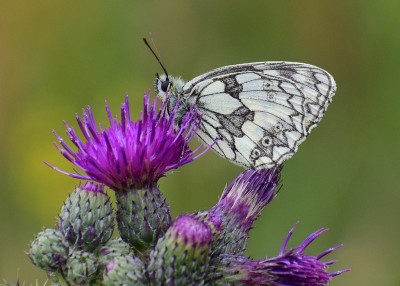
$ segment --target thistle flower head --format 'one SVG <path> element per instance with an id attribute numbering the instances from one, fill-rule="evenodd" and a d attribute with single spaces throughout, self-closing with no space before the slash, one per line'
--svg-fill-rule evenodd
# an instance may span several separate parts
<path id="1" fill-rule="evenodd" d="M 249 232 L 253 223 L 259 216 L 264 207 L 272 201 L 276 195 L 276 189 L 279 183 L 281 167 L 277 167 L 272 169 L 254 170 L 247 170 L 242 173 L 226 188 L 217 204 L 204 214 L 200 213 L 197 215 L 209 223 L 213 223 L 208 220 L 212 217 L 214 221 L 219 221 L 219 226 L 215 225 L 215 241 L 213 249 L 213 257 L 218 260 L 220 254 L 226 254 L 243 255 L 245 250 Z"/>
<path id="2" fill-rule="evenodd" d="M 277 167 L 272 169 L 254 170 L 247 170 L 240 174 L 224 191 L 218 203 L 214 208 L 214 211 L 227 214 L 226 215 L 234 217 L 235 220 L 240 223 L 240 228 L 248 230 L 261 213 L 264 207 L 274 199 L 276 195 L 276 189 L 279 183 L 281 167 Z"/>
<path id="3" fill-rule="evenodd" d="M 288 285 L 297 286 L 318 286 L 327 285 L 331 280 L 334 277 L 348 271 L 347 269 L 329 273 L 326 269 L 336 261 L 333 260 L 326 262 L 321 261 L 322 258 L 342 246 L 340 245 L 329 249 L 316 256 L 305 255 L 304 251 L 314 240 L 328 229 L 321 228 L 309 236 L 298 246 L 286 251 L 286 247 L 295 227 L 293 227 L 285 239 L 280 252 L 278 256 L 273 258 L 267 258 L 263 260 L 251 260 L 242 256 L 225 255 L 221 262 L 224 266 L 223 275 L 225 280 L 230 282 L 234 285 L 254 285 L 277 286 L 284 286 Z"/>
<path id="4" fill-rule="evenodd" d="M 140 188 L 156 184 L 159 178 L 163 176 L 169 171 L 175 169 L 192 161 L 206 152 L 209 148 L 198 153 L 202 145 L 191 151 L 188 144 L 197 131 L 201 119 L 194 110 L 189 111 L 184 118 L 182 124 L 178 129 L 174 128 L 174 117 L 176 109 L 168 116 L 166 112 L 165 103 L 157 108 L 157 99 L 150 103 L 150 93 L 144 95 L 144 109 L 138 121 L 132 122 L 127 95 L 121 109 L 121 117 L 120 122 L 113 116 L 107 103 L 106 107 L 110 128 L 105 128 L 101 125 L 97 126 L 93 113 L 90 107 L 82 111 L 82 117 L 75 116 L 84 139 L 80 139 L 74 129 L 65 122 L 67 136 L 78 150 L 76 151 L 69 147 L 63 139 L 55 132 L 54 133 L 60 143 L 55 145 L 63 156 L 86 173 L 86 176 L 75 172 L 67 172 L 51 166 L 55 170 L 75 178 L 95 181 L 102 183 L 115 190 L 121 190 L 129 188 Z"/>

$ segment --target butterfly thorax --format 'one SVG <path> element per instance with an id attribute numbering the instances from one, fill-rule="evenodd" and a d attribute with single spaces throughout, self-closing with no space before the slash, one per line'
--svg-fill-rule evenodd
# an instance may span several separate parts
<path id="1" fill-rule="evenodd" d="M 163 102 L 167 101 L 166 107 L 168 115 L 170 115 L 176 107 L 175 116 L 175 121 L 176 125 L 180 126 L 186 113 L 190 110 L 191 106 L 188 101 L 188 98 L 184 96 L 183 89 L 186 82 L 179 77 L 162 75 L 156 76 L 155 83 L 155 87 L 157 94 L 162 100 Z"/>

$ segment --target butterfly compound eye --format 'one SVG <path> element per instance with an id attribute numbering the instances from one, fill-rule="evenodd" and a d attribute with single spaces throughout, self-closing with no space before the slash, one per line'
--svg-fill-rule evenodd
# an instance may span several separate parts
<path id="1" fill-rule="evenodd" d="M 167 78 L 166 80 L 161 82 L 161 89 L 163 92 L 167 92 L 171 84 L 169 80 Z"/>

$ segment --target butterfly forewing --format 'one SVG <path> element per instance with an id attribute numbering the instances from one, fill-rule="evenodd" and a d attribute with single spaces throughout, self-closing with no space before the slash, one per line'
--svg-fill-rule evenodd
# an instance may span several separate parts
<path id="1" fill-rule="evenodd" d="M 303 142 L 310 131 L 321 119 L 336 89 L 335 83 L 331 75 L 322 69 L 308 64 L 285 62 L 257 62 L 223 67 L 213 70 L 186 83 L 183 89 L 183 97 L 201 113 L 203 118 L 201 128 L 198 132 L 198 136 L 209 145 L 217 138 L 221 138 L 213 148 L 217 153 L 239 165 L 252 168 L 270 168 L 293 156 L 301 142 Z"/>

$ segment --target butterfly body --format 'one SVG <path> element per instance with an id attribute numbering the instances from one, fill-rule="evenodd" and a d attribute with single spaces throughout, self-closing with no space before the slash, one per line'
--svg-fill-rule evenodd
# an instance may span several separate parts
<path id="1" fill-rule="evenodd" d="M 236 164 L 252 169 L 271 168 L 281 164 L 287 159 L 294 155 L 298 147 L 322 118 L 336 90 L 336 85 L 332 76 L 327 72 L 317 67 L 308 64 L 288 62 L 256 62 L 229 66 L 218 68 L 197 77 L 185 83 L 181 78 L 162 76 L 156 78 L 156 88 L 159 96 L 168 101 L 167 108 L 169 114 L 178 102 L 178 109 L 175 115 L 175 122 L 179 125 L 186 113 L 193 107 L 202 117 L 202 122 L 197 134 L 200 139 L 209 144 L 220 138 L 212 147 L 218 154 Z"/>

